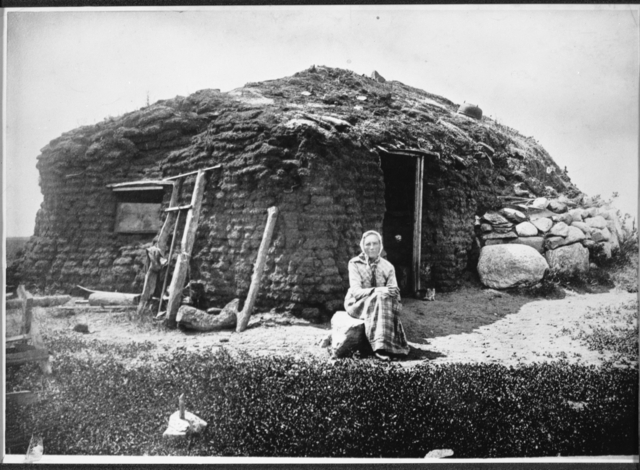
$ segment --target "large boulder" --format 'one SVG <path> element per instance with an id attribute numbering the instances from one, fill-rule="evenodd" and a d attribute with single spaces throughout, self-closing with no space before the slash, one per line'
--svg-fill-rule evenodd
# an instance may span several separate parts
<path id="1" fill-rule="evenodd" d="M 368 343 L 365 333 L 364 321 L 352 317 L 345 311 L 338 311 L 333 316 L 331 320 L 331 346 L 334 357 L 344 357 L 349 355 L 356 351 L 366 347 Z"/>
<path id="2" fill-rule="evenodd" d="M 543 217 L 531 221 L 531 222 L 541 233 L 545 233 L 549 231 L 553 225 L 553 221 L 549 218 L 545 217 Z"/>
<path id="3" fill-rule="evenodd" d="M 501 289 L 512 287 L 519 285 L 534 284 L 542 279 L 548 267 L 546 260 L 537 250 L 527 245 L 515 244 L 502 244 L 482 247 L 478 264 L 478 272 L 482 283 L 487 287 Z"/>
<path id="4" fill-rule="evenodd" d="M 516 239 L 510 240 L 509 239 L 509 243 L 526 245 L 530 246 L 540 253 L 544 253 L 544 238 L 542 237 L 532 236 L 534 237 L 520 237 Z"/>
<path id="5" fill-rule="evenodd" d="M 529 222 L 523 222 L 515 226 L 516 233 L 521 237 L 532 237 L 538 235 L 538 230 L 536 226 Z"/>
<path id="6" fill-rule="evenodd" d="M 589 250 L 580 243 L 572 243 L 574 244 L 559 247 L 553 250 L 549 250 L 545 253 L 545 257 L 551 270 L 555 272 L 569 273 L 583 273 L 589 270 Z"/>

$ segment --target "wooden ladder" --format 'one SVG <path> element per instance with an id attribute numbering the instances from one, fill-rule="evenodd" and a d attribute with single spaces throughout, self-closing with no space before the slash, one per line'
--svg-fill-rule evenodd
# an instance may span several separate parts
<path id="1" fill-rule="evenodd" d="M 216 166 L 195 171 L 164 179 L 173 182 L 173 187 L 169 207 L 165 210 L 167 216 L 159 233 L 156 246 L 163 255 L 169 250 L 167 265 L 158 307 L 158 314 L 160 314 L 165 289 L 176 240 L 176 236 L 182 212 L 187 211 L 183 234 L 180 249 L 169 288 L 169 298 L 166 309 L 165 324 L 171 327 L 175 327 L 175 318 L 180 304 L 182 291 L 184 287 L 198 224 L 206 181 L 205 176 L 208 171 L 221 168 L 221 164 Z M 148 308 L 152 295 L 156 288 L 158 278 L 162 265 L 149 256 L 149 267 L 147 271 L 143 290 L 137 310 L 137 316 L 140 320 Z M 184 178 L 195 174 L 196 178 L 190 205 L 177 206 Z"/>

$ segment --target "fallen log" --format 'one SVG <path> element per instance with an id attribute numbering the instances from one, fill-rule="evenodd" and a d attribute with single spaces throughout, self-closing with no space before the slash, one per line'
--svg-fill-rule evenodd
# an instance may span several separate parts
<path id="1" fill-rule="evenodd" d="M 137 305 L 141 294 L 136 294 L 112 292 L 108 292 L 94 291 L 89 297 L 89 305 L 95 306 L 118 305 Z"/>
<path id="2" fill-rule="evenodd" d="M 206 312 L 187 305 L 182 305 L 177 312 L 176 321 L 182 327 L 198 331 L 211 331 L 228 328 L 235 328 L 237 321 L 239 299 L 235 299 L 224 307 L 220 313 L 216 315 L 209 314 Z"/>

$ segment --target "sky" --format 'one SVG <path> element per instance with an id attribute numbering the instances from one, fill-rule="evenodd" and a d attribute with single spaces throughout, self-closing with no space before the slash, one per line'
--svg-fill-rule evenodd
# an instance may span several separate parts
<path id="1" fill-rule="evenodd" d="M 609 199 L 616 191 L 615 207 L 636 217 L 638 211 L 639 7 L 635 5 L 441 6 L 204 7 L 171 9 L 5 9 L 3 182 L 4 232 L 7 237 L 32 235 L 41 198 L 35 159 L 47 143 L 67 131 L 132 111 L 159 100 L 188 95 L 207 87 L 228 91 L 253 82 L 289 76 L 314 64 L 342 68 L 369 75 L 374 69 L 387 79 L 399 81 L 460 103 L 466 101 L 479 105 L 486 114 L 528 136 L 534 136 L 584 193 Z"/>

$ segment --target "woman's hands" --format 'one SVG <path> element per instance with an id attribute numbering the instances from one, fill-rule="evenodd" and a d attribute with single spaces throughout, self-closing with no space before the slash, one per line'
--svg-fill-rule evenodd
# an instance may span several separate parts
<path id="1" fill-rule="evenodd" d="M 389 286 L 387 287 L 377 287 L 376 286 L 375 291 L 383 295 L 384 296 L 388 296 L 394 298 L 399 298 L 400 292 L 398 287 L 394 286 Z"/>

